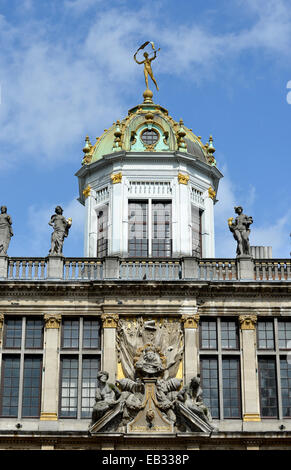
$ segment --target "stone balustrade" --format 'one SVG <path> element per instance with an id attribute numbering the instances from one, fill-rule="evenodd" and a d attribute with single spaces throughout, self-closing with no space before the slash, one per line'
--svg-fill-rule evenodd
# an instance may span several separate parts
<path id="1" fill-rule="evenodd" d="M 24 258 L 8 257 L 8 279 L 33 280 L 38 279 L 36 280 L 46 279 L 47 273 L 47 258 Z"/>
<path id="2" fill-rule="evenodd" d="M 134 259 L 124 259 L 120 261 L 120 279 L 137 280 L 176 280 L 181 279 L 181 260 L 177 259 L 166 260 L 164 259 L 140 259 L 138 260 Z"/>
<path id="3" fill-rule="evenodd" d="M 202 280 L 212 281 L 219 280 L 234 280 L 238 279 L 238 274 L 236 260 L 234 259 L 228 260 L 230 259 L 201 259 L 199 262 L 199 279 Z"/>
<path id="4" fill-rule="evenodd" d="M 275 259 L 264 259 L 260 260 L 254 259 L 254 279 L 258 281 L 262 281 L 291 280 L 291 260 Z"/>
<path id="5" fill-rule="evenodd" d="M 67 258 L 60 256 L 49 256 L 45 258 L 23 258 L 3 256 L 0 259 L 0 280 L 33 281 L 51 280 L 76 281 L 122 280 L 143 281 L 147 280 L 160 281 L 170 281 L 189 280 L 208 281 L 212 282 L 219 281 L 233 282 L 243 280 L 259 282 L 272 281 L 291 281 L 291 261 L 282 259 L 252 259 L 248 258 L 222 259 L 199 259 L 194 257 L 176 258 L 130 258 L 106 257 L 101 259 L 93 258 Z"/>

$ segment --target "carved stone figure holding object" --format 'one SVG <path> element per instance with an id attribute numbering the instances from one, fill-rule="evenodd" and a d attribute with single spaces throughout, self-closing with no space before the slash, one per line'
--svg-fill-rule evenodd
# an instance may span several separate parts
<path id="1" fill-rule="evenodd" d="M 63 215 L 63 210 L 61 206 L 57 206 L 55 209 L 55 214 L 51 218 L 49 225 L 53 227 L 54 231 L 51 236 L 51 247 L 49 251 L 49 255 L 62 255 L 62 251 L 63 247 L 64 239 L 68 236 L 69 230 L 72 224 L 72 219 L 70 218 L 66 219 Z"/>
<path id="2" fill-rule="evenodd" d="M 7 209 L 6 205 L 1 207 L 0 220 L 0 256 L 2 255 L 6 255 L 9 246 L 10 240 L 13 235 L 12 226 L 12 221 L 11 217 L 7 213 Z"/>
<path id="3" fill-rule="evenodd" d="M 234 207 L 234 209 L 238 215 L 233 222 L 233 218 L 230 218 L 228 221 L 230 231 L 232 232 L 234 237 L 237 242 L 237 248 L 236 252 L 237 256 L 250 256 L 250 244 L 249 242 L 250 228 L 249 228 L 253 221 L 252 217 L 246 216 L 248 215 L 243 214 L 243 208 L 240 206 Z"/>
<path id="4" fill-rule="evenodd" d="M 117 404 L 120 397 L 120 392 L 114 384 L 107 383 L 109 376 L 108 372 L 104 371 L 100 371 L 97 376 L 98 382 L 99 382 L 98 386 L 96 390 L 95 399 L 95 403 L 93 407 L 91 424 L 93 424 L 99 420 L 108 410 L 112 408 Z"/>
<path id="5" fill-rule="evenodd" d="M 202 389 L 200 385 L 200 379 L 199 375 L 192 378 L 189 384 L 183 387 L 177 398 L 182 402 L 183 402 L 184 406 L 190 410 L 195 414 L 196 414 L 205 421 L 208 422 L 213 421 L 209 409 L 205 405 L 202 399 Z"/>

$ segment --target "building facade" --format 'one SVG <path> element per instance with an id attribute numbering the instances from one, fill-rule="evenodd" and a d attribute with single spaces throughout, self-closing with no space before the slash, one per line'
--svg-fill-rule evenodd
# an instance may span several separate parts
<path id="1" fill-rule="evenodd" d="M 79 184 L 79 200 L 86 209 L 83 258 L 66 258 L 61 254 L 52 254 L 43 258 L 14 258 L 5 254 L 0 257 L 0 332 L 1 346 L 0 449 L 289 449 L 291 444 L 291 260 L 267 258 L 261 254 L 271 251 L 253 249 L 252 254 L 261 253 L 260 258 L 239 256 L 226 259 L 214 258 L 214 211 L 221 172 L 217 170 L 212 137 L 206 145 L 182 122 L 173 121 L 166 109 L 152 102 L 152 94 L 147 90 L 142 104 L 130 109 L 126 118 L 115 123 L 92 145 L 87 136 L 81 168 L 77 173 Z M 179 384 L 178 395 L 196 376 L 200 378 L 205 406 L 210 410 L 212 420 L 209 428 L 198 420 L 189 425 L 186 418 L 178 426 L 169 413 L 159 411 L 157 389 L 149 390 L 159 375 L 145 378 L 146 393 L 140 400 L 152 399 L 152 418 L 128 417 L 126 423 L 114 421 L 123 413 L 115 406 L 104 414 L 96 428 L 91 418 L 96 396 L 97 374 L 101 371 L 108 372 L 108 382 L 117 387 L 135 378 L 135 370 L 147 345 L 158 351 L 163 367 L 162 378 Z"/>

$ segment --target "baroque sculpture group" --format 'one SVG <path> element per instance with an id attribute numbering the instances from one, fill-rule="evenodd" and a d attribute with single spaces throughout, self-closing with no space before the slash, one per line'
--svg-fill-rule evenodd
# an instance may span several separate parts
<path id="1" fill-rule="evenodd" d="M 183 336 L 179 320 L 171 319 L 164 319 L 144 321 L 143 316 L 133 319 L 120 319 L 118 327 L 118 346 L 119 360 L 126 377 L 120 378 L 113 384 L 108 382 L 109 374 L 105 371 L 98 372 L 98 383 L 92 415 L 92 420 L 89 431 L 93 434 L 99 432 L 110 432 L 114 431 L 126 433 L 150 432 L 155 433 L 168 433 L 176 431 L 187 432 L 213 432 L 214 428 L 211 423 L 212 419 L 209 411 L 203 402 L 199 376 L 193 377 L 189 384 L 182 386 L 182 379 L 176 377 L 180 363 L 183 358 Z"/>

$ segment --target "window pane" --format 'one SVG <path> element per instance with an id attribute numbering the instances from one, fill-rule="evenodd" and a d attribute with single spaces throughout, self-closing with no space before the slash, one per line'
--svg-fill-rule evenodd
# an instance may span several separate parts
<path id="1" fill-rule="evenodd" d="M 78 359 L 70 357 L 63 357 L 61 360 L 61 384 L 60 411 L 60 417 L 77 417 L 77 409 L 78 387 Z"/>
<path id="2" fill-rule="evenodd" d="M 17 417 L 18 413 L 19 382 L 20 366 L 20 356 L 11 357 L 7 356 L 3 356 L 2 366 L 1 407 L 1 416 Z"/>
<path id="3" fill-rule="evenodd" d="M 63 320 L 62 329 L 63 329 L 62 340 L 62 348 L 78 349 L 79 345 L 79 319 L 77 320 Z"/>
<path id="4" fill-rule="evenodd" d="M 83 348 L 88 349 L 99 349 L 100 347 L 100 324 L 98 320 L 84 320 L 83 323 Z"/>
<path id="5" fill-rule="evenodd" d="M 217 335 L 216 320 L 202 320 L 200 324 L 200 333 L 201 341 L 200 339 L 201 348 L 204 349 L 217 349 Z"/>
<path id="6" fill-rule="evenodd" d="M 4 342 L 5 348 L 9 348 L 14 349 L 21 348 L 22 325 L 22 319 L 20 318 L 5 318 L 4 338 Z"/>
<path id="7" fill-rule="evenodd" d="M 103 257 L 107 255 L 108 253 L 108 207 L 107 205 L 102 208 L 103 209 L 98 211 L 97 216 L 97 257 Z"/>
<path id="8" fill-rule="evenodd" d="M 224 418 L 241 418 L 241 404 L 240 381 L 240 373 L 239 358 L 223 358 L 222 362 L 223 394 Z"/>
<path id="9" fill-rule="evenodd" d="M 282 402 L 282 409 L 283 417 L 291 417 L 291 364 L 290 357 L 285 356 L 281 356 L 280 359 L 281 384 Z"/>
<path id="10" fill-rule="evenodd" d="M 201 257 L 202 255 L 202 231 L 201 227 L 202 211 L 197 207 L 193 205 L 191 205 L 191 218 L 192 240 L 192 255 L 195 256 Z"/>
<path id="11" fill-rule="evenodd" d="M 218 365 L 217 358 L 201 358 L 201 384 L 203 391 L 203 400 L 205 404 L 210 410 L 211 414 L 213 418 L 219 418 L 219 398 L 218 375 Z"/>
<path id="12" fill-rule="evenodd" d="M 278 330 L 279 348 L 282 349 L 291 349 L 291 321 L 278 321 Z"/>
<path id="13" fill-rule="evenodd" d="M 24 362 L 23 389 L 22 417 L 38 417 L 40 412 L 41 383 L 41 376 L 42 358 L 33 356 L 34 357 L 25 357 Z"/>
<path id="14" fill-rule="evenodd" d="M 268 358 L 259 358 L 259 374 L 260 390 L 261 412 L 261 417 L 277 417 L 278 413 L 277 404 L 277 394 L 276 371 L 276 364 L 274 358 Z"/>
<path id="15" fill-rule="evenodd" d="M 25 348 L 29 348 L 34 349 L 43 347 L 43 323 L 41 319 L 27 319 L 26 322 L 25 343 Z"/>
<path id="16" fill-rule="evenodd" d="M 148 206 L 147 201 L 129 201 L 128 210 L 128 252 L 129 256 L 137 256 L 144 257 L 148 256 L 148 233 L 147 220 Z"/>
<path id="17" fill-rule="evenodd" d="M 225 320 L 221 320 L 221 345 L 222 349 L 238 349 L 239 346 L 238 341 L 238 326 L 236 321 Z"/>
<path id="18" fill-rule="evenodd" d="M 87 418 L 91 417 L 93 407 L 94 403 L 97 384 L 97 374 L 100 369 L 100 362 L 99 358 L 93 357 L 95 358 L 89 357 L 91 358 L 84 358 L 82 365 L 83 368 L 82 373 L 82 404 L 81 415 L 83 418 Z"/>
<path id="19" fill-rule="evenodd" d="M 142 140 L 146 146 L 155 144 L 158 141 L 159 137 L 158 132 L 151 129 L 148 129 L 143 132 L 142 131 L 141 138 Z"/>
<path id="20" fill-rule="evenodd" d="M 261 349 L 274 349 L 274 334 L 273 321 L 259 321 L 258 324 L 257 332 L 258 336 L 258 348 Z"/>
<path id="21" fill-rule="evenodd" d="M 157 201 L 153 201 L 152 204 L 152 256 L 157 257 L 170 257 L 172 253 L 171 224 L 172 226 L 171 206 L 171 202 Z"/>

